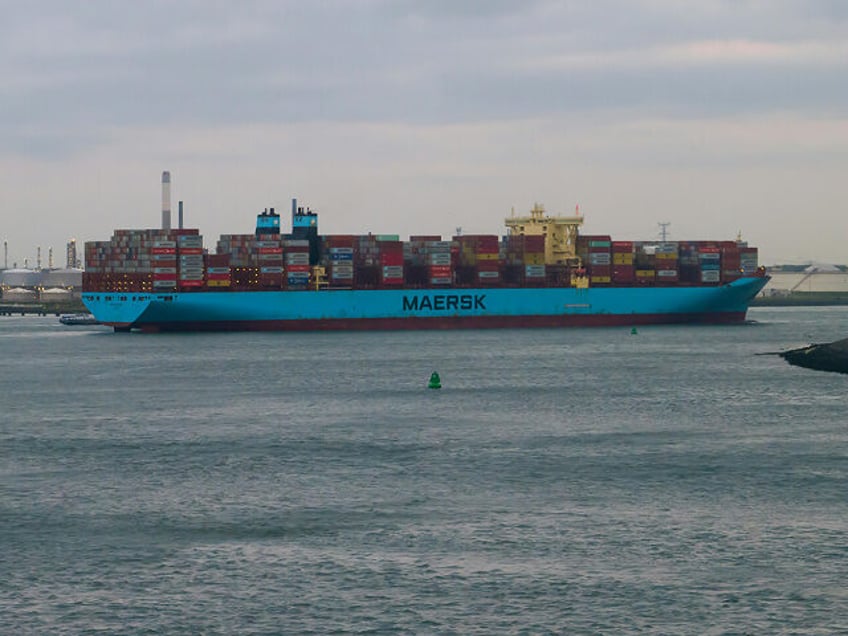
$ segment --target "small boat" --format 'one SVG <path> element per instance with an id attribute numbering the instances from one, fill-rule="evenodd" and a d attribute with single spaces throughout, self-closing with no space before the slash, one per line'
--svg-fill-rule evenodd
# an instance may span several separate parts
<path id="1" fill-rule="evenodd" d="M 71 326 L 82 325 L 95 325 L 102 324 L 90 313 L 75 313 L 71 314 L 62 314 L 59 316 L 59 320 L 62 324 Z"/>

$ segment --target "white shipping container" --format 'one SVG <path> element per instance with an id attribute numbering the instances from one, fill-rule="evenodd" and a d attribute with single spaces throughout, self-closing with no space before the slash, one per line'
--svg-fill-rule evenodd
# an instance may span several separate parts
<path id="1" fill-rule="evenodd" d="M 434 285 L 449 285 L 452 283 L 452 279 L 449 277 L 435 277 L 430 279 L 430 283 Z"/>
<path id="2" fill-rule="evenodd" d="M 525 277 L 536 278 L 545 277 L 545 265 L 526 265 L 525 268 Z"/>
<path id="3" fill-rule="evenodd" d="M 702 282 L 720 282 L 720 270 L 707 270 L 702 272 L 701 278 Z"/>
<path id="4" fill-rule="evenodd" d="M 430 253 L 428 256 L 428 263 L 432 265 L 451 265 L 451 254 L 448 252 L 441 253 Z"/>
<path id="5" fill-rule="evenodd" d="M 678 270 L 673 270 L 666 269 L 662 270 L 656 270 L 656 277 L 663 277 L 672 278 L 678 276 Z"/>

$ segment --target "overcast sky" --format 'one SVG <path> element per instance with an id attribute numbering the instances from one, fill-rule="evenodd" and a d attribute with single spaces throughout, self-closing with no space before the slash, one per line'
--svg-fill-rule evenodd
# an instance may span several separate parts
<path id="1" fill-rule="evenodd" d="M 178 200 L 185 201 L 186 227 L 198 227 L 211 248 L 220 233 L 251 233 L 257 212 L 272 205 L 282 211 L 288 229 L 291 197 L 317 210 L 322 233 L 453 234 L 458 226 L 466 233 L 504 233 L 503 218 L 541 201 L 550 213 L 571 214 L 579 203 L 586 232 L 610 234 L 621 241 L 655 239 L 659 222 L 669 222 L 670 239 L 733 239 L 738 233 L 761 249 L 761 262 L 847 261 L 845 200 L 848 139 L 848 2 L 837 0 L 526 0 L 128 1 L 0 0 L 0 239 L 8 242 L 9 265 L 35 264 L 37 246 L 62 266 L 66 241 L 108 240 L 113 229 L 158 227 L 161 215 L 161 171 L 171 170 L 174 219 Z"/>

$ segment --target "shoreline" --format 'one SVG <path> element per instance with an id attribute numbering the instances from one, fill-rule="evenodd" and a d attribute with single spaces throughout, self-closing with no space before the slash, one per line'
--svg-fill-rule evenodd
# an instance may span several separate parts
<path id="1" fill-rule="evenodd" d="M 751 302 L 750 307 L 775 307 L 814 306 L 837 306 L 848 305 L 848 293 L 842 292 L 795 292 L 788 295 L 758 296 Z"/>

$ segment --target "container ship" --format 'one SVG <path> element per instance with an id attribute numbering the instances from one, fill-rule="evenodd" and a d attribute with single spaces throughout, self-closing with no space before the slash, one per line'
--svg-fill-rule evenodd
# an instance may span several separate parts
<path id="1" fill-rule="evenodd" d="M 741 241 L 621 241 L 606 235 L 581 234 L 583 216 L 548 215 L 538 203 L 528 214 L 506 217 L 506 235 L 418 235 L 402 241 L 398 235 L 319 234 L 317 213 L 292 201 L 291 232 L 281 232 L 280 216 L 272 207 L 257 215 L 254 233 L 220 235 L 213 252 L 207 248 L 198 229 L 175 228 L 115 230 L 109 241 L 86 242 L 82 301 L 98 321 L 119 331 L 358 330 L 601 326 L 688 323 L 737 323 L 745 321 L 749 304 L 769 280 L 758 263 L 757 249 Z"/>

